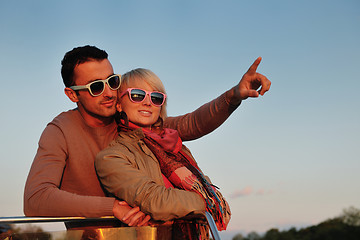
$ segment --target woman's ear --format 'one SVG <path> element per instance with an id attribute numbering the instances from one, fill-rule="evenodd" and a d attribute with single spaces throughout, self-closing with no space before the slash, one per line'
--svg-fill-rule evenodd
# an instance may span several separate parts
<path id="1" fill-rule="evenodd" d="M 64 89 L 65 93 L 70 100 L 75 103 L 77 103 L 79 100 L 77 95 L 75 91 L 70 88 L 67 87 Z"/>
<path id="2" fill-rule="evenodd" d="M 122 108 L 120 103 L 117 103 L 116 106 L 116 108 L 118 112 L 122 112 Z"/>

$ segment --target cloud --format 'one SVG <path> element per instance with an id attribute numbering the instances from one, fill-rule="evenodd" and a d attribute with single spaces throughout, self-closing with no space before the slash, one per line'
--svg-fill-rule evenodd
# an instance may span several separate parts
<path id="1" fill-rule="evenodd" d="M 230 193 L 230 198 L 237 198 L 251 195 L 253 191 L 252 187 L 248 186 L 240 190 L 237 190 L 231 194 Z"/>
<path id="2" fill-rule="evenodd" d="M 258 195 L 266 195 L 271 194 L 274 192 L 271 190 L 260 189 L 256 191 L 255 194 Z"/>
<path id="3" fill-rule="evenodd" d="M 241 197 L 243 197 L 253 195 L 258 195 L 258 196 L 271 194 L 272 192 L 272 190 L 270 190 L 260 189 L 256 190 L 252 188 L 254 187 L 248 186 L 244 188 L 239 190 L 236 190 L 228 196 L 233 199 L 235 199 Z"/>
<path id="4" fill-rule="evenodd" d="M 265 191 L 264 189 L 260 189 L 256 191 L 256 195 L 264 195 Z"/>

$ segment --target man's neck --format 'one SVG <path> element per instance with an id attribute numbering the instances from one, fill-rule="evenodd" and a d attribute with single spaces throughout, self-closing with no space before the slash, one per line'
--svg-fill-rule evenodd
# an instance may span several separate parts
<path id="1" fill-rule="evenodd" d="M 80 108 L 78 108 L 80 114 L 88 126 L 96 128 L 97 127 L 103 127 L 108 126 L 108 125 L 113 123 L 114 121 L 114 116 L 108 117 L 104 117 L 87 112 Z"/>
<path id="2" fill-rule="evenodd" d="M 101 118 L 85 119 L 85 120 L 88 125 L 92 127 L 103 127 L 107 126 L 112 123 L 114 122 L 114 117 L 108 117 L 106 118 Z"/>

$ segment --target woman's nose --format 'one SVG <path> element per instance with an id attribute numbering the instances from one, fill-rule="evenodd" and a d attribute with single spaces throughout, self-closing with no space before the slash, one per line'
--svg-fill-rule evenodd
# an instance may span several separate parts
<path id="1" fill-rule="evenodd" d="M 145 99 L 144 98 L 143 104 L 147 105 L 151 105 L 151 101 L 150 96 L 149 94 L 146 94 Z"/>

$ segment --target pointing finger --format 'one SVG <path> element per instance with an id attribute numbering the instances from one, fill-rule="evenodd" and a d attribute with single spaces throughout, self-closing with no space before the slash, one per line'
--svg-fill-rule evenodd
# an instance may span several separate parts
<path id="1" fill-rule="evenodd" d="M 247 74 L 255 74 L 258 66 L 260 63 L 262 59 L 261 57 L 258 57 L 250 67 L 247 72 Z"/>

